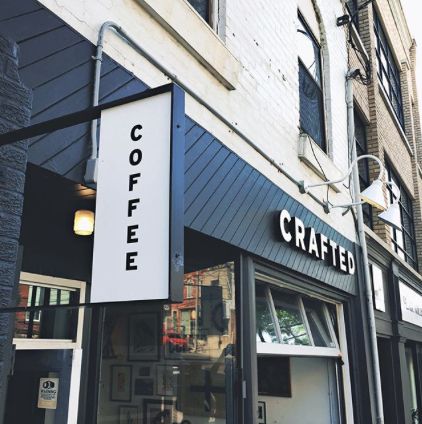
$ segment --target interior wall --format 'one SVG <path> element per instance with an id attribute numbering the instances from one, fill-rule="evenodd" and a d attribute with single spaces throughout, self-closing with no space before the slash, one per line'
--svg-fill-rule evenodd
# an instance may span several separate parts
<path id="1" fill-rule="evenodd" d="M 292 398 L 267 396 L 259 396 L 257 400 L 266 402 L 266 423 L 277 424 L 339 424 L 337 393 L 333 377 L 335 369 L 334 359 L 330 358 L 308 358 L 292 357 L 290 360 L 291 384 Z"/>

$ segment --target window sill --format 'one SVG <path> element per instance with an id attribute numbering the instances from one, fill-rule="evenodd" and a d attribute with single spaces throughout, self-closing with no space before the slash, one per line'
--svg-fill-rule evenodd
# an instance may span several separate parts
<path id="1" fill-rule="evenodd" d="M 394 123 L 401 137 L 403 142 L 407 149 L 410 155 L 413 156 L 413 151 L 405 133 L 397 117 L 386 92 L 380 81 L 378 79 L 378 85 L 380 93 Z"/>
<path id="2" fill-rule="evenodd" d="M 331 180 L 337 178 L 341 175 L 341 171 L 337 168 L 329 157 L 312 139 L 307 133 L 301 133 L 299 137 L 298 150 L 298 158 L 304 163 L 323 180 Z M 331 184 L 330 187 L 337 193 L 341 192 L 339 184 Z M 320 168 L 324 169 L 325 176 Z"/>
<path id="3" fill-rule="evenodd" d="M 138 4 L 171 35 L 215 77 L 220 82 L 229 90 L 234 90 L 236 87 L 240 70 L 240 64 L 227 48 L 218 36 L 185 0 L 137 0 Z"/>

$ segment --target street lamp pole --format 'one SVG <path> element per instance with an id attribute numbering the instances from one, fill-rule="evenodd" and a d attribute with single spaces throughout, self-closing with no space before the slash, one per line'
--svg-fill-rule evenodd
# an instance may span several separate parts
<path id="1" fill-rule="evenodd" d="M 367 306 L 368 328 L 370 343 L 370 349 L 371 365 L 375 395 L 376 424 L 384 424 L 384 418 L 382 392 L 376 330 L 376 325 L 373 306 L 373 299 L 368 255 L 364 223 L 362 207 L 360 200 L 360 190 L 358 166 L 356 160 L 357 156 L 356 147 L 354 121 L 353 88 L 353 70 L 347 74 L 346 91 L 347 112 L 348 126 L 348 141 L 350 146 L 352 146 L 352 154 L 351 159 L 355 164 L 352 171 L 353 201 L 356 205 L 357 226 L 358 238 L 361 246 L 364 278 L 366 307 Z"/>

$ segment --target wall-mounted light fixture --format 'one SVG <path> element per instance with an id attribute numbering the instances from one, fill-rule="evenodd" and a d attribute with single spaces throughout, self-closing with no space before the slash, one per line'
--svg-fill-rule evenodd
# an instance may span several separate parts
<path id="1" fill-rule="evenodd" d="M 348 178 L 352 172 L 354 166 L 356 166 L 357 162 L 363 159 L 371 159 L 376 161 L 380 167 L 380 171 L 377 179 L 373 181 L 371 185 L 358 194 L 361 201 L 347 204 L 333 205 L 327 202 L 325 208 L 325 210 L 328 214 L 332 208 L 348 208 L 366 203 L 383 212 L 378 217 L 387 224 L 397 229 L 401 230 L 400 207 L 399 209 L 400 190 L 394 182 L 383 182 L 383 176 L 385 172 L 385 168 L 379 158 L 373 155 L 363 155 L 358 157 L 353 161 L 345 174 L 337 179 L 314 184 L 309 184 L 302 180 L 299 187 L 300 193 L 307 193 L 310 188 L 334 184 L 342 182 Z M 389 185 L 393 187 L 393 190 L 396 190 L 392 204 L 387 207 L 385 201 L 383 187 L 385 185 Z"/>
<path id="2" fill-rule="evenodd" d="M 94 230 L 94 226 L 95 216 L 93 211 L 87 210 L 76 210 L 74 217 L 74 224 L 73 228 L 75 235 L 88 236 L 92 234 Z"/>

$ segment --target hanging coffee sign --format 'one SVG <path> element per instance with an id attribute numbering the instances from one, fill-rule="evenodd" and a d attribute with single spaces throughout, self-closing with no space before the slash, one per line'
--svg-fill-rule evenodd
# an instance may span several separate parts
<path id="1" fill-rule="evenodd" d="M 303 221 L 296 217 L 292 217 L 287 210 L 282 210 L 279 215 L 280 233 L 282 240 L 290 244 L 294 247 L 312 256 L 316 259 L 325 261 L 330 265 L 343 272 L 352 275 L 354 274 L 356 269 L 355 265 L 355 261 L 353 253 L 345 249 L 345 248 L 321 233 L 317 233 L 313 227 L 305 227 Z"/>
<path id="2" fill-rule="evenodd" d="M 183 185 L 184 169 L 183 165 L 184 151 L 184 94 L 178 86 L 168 85 L 145 93 L 143 98 L 105 110 L 101 115 L 98 175 L 91 297 L 91 302 L 105 302 L 147 300 L 181 300 L 183 285 Z"/>

